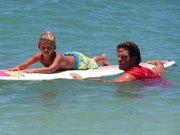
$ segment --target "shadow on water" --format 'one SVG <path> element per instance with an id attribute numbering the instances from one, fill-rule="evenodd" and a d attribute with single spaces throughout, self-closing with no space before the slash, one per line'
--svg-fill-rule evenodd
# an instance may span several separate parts
<path id="1" fill-rule="evenodd" d="M 15 97 L 14 99 L 19 102 L 23 100 L 24 101 L 20 103 L 22 104 L 27 104 L 31 106 L 39 106 L 44 107 L 50 110 L 52 110 L 61 106 L 62 102 L 66 101 L 66 96 L 71 94 L 70 91 L 73 87 L 74 85 L 74 81 L 62 79 L 57 79 L 59 80 L 45 81 L 1 81 L 0 84 L 0 91 L 2 96 L 9 96 L 11 97 L 15 95 Z"/>
<path id="2" fill-rule="evenodd" d="M 13 89 L 13 92 L 14 91 L 13 87 L 17 87 L 21 90 L 16 90 L 18 91 L 25 94 L 29 93 L 30 95 L 35 94 L 33 95 L 36 100 L 40 100 L 40 104 L 43 106 L 52 107 L 57 105 L 57 103 L 60 103 L 67 100 L 64 98 L 69 98 L 69 100 L 73 97 L 79 94 L 79 95 L 83 93 L 90 92 L 86 90 L 92 90 L 96 93 L 98 91 L 104 91 L 103 88 L 107 89 L 115 91 L 115 96 L 117 97 L 130 98 L 142 98 L 144 95 L 144 91 L 149 90 L 166 88 L 174 86 L 171 82 L 165 79 L 159 80 L 148 80 L 142 81 L 126 82 L 114 84 L 105 83 L 88 81 L 67 80 L 65 79 L 57 79 L 59 80 L 45 81 L 10 81 L 12 82 L 6 81 L 0 82 L 0 89 L 4 87 L 6 88 L 4 89 Z"/>
<path id="3" fill-rule="evenodd" d="M 143 92 L 145 92 L 147 90 L 159 89 L 160 91 L 160 89 L 169 88 L 173 86 L 174 86 L 174 84 L 168 80 L 167 79 L 157 80 L 148 79 L 141 81 L 125 82 L 117 84 L 116 96 L 118 97 L 135 98 L 142 98 L 143 96 Z"/>
<path id="4" fill-rule="evenodd" d="M 116 98 L 117 97 L 132 98 L 141 98 L 142 96 L 141 91 L 143 90 L 142 86 L 143 86 L 142 82 L 138 81 L 133 81 L 135 82 L 128 82 L 118 83 L 117 86 L 115 93 Z"/>
<path id="5" fill-rule="evenodd" d="M 64 95 L 65 93 L 63 92 L 67 90 L 66 86 L 68 86 L 70 85 L 70 81 L 69 80 L 59 79 L 58 80 L 46 81 L 41 81 L 33 83 L 33 85 L 28 85 L 28 89 L 31 90 L 37 94 L 38 94 L 37 98 L 39 99 L 39 105 L 50 109 L 50 110 L 61 107 L 62 103 L 63 102 L 65 97 Z"/>

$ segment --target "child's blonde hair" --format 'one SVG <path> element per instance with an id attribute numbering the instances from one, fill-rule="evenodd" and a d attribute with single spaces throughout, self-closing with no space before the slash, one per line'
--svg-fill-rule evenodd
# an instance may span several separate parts
<path id="1" fill-rule="evenodd" d="M 41 36 L 39 42 L 39 46 L 41 42 L 45 42 L 45 41 L 50 43 L 51 44 L 56 45 L 56 39 L 55 35 L 51 32 L 47 31 L 48 32 L 43 32 Z"/>

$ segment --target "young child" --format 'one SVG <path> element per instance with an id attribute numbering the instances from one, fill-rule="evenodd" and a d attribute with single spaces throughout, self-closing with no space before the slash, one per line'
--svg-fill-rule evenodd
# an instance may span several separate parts
<path id="1" fill-rule="evenodd" d="M 109 65 L 109 62 L 105 54 L 102 54 L 102 56 L 95 56 L 95 57 L 91 59 L 79 52 L 68 52 L 64 54 L 65 55 L 55 52 L 56 46 L 56 39 L 55 35 L 51 32 L 45 32 L 41 35 L 38 46 L 40 52 L 31 57 L 30 59 L 14 67 L 15 68 L 8 69 L 8 71 L 13 71 L 22 70 L 22 72 L 29 73 L 52 73 L 59 70 L 69 70 L 74 69 L 78 70 L 79 69 L 83 70 L 92 69 L 97 69 L 98 67 L 97 63 L 102 63 L 104 67 Z M 39 61 L 42 65 L 43 63 L 44 67 L 40 68 L 25 69 L 27 68 Z"/>

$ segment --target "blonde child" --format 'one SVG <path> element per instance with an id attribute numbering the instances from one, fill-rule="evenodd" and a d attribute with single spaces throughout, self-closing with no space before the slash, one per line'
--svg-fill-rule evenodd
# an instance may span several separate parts
<path id="1" fill-rule="evenodd" d="M 56 46 L 56 39 L 55 35 L 51 32 L 44 32 L 41 36 L 39 42 L 38 47 L 40 51 L 29 59 L 23 63 L 19 64 L 13 68 L 7 70 L 12 71 L 22 70 L 23 72 L 30 73 L 52 73 L 59 70 L 69 70 L 74 69 L 78 70 L 97 69 L 98 67 L 97 63 L 102 63 L 104 67 L 105 66 L 109 65 L 109 62 L 105 54 L 102 54 L 102 56 L 96 56 L 93 58 L 92 59 L 86 56 L 79 52 L 68 52 L 64 54 L 59 53 L 55 52 Z M 45 67 L 39 68 L 26 69 L 36 62 L 40 62 Z"/>

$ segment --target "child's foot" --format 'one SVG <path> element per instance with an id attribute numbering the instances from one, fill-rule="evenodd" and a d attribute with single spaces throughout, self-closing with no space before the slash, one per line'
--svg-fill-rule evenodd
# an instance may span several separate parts
<path id="1" fill-rule="evenodd" d="M 102 62 L 104 67 L 105 66 L 109 66 L 109 62 L 106 56 L 106 54 L 102 54 L 102 56 L 104 60 Z"/>

